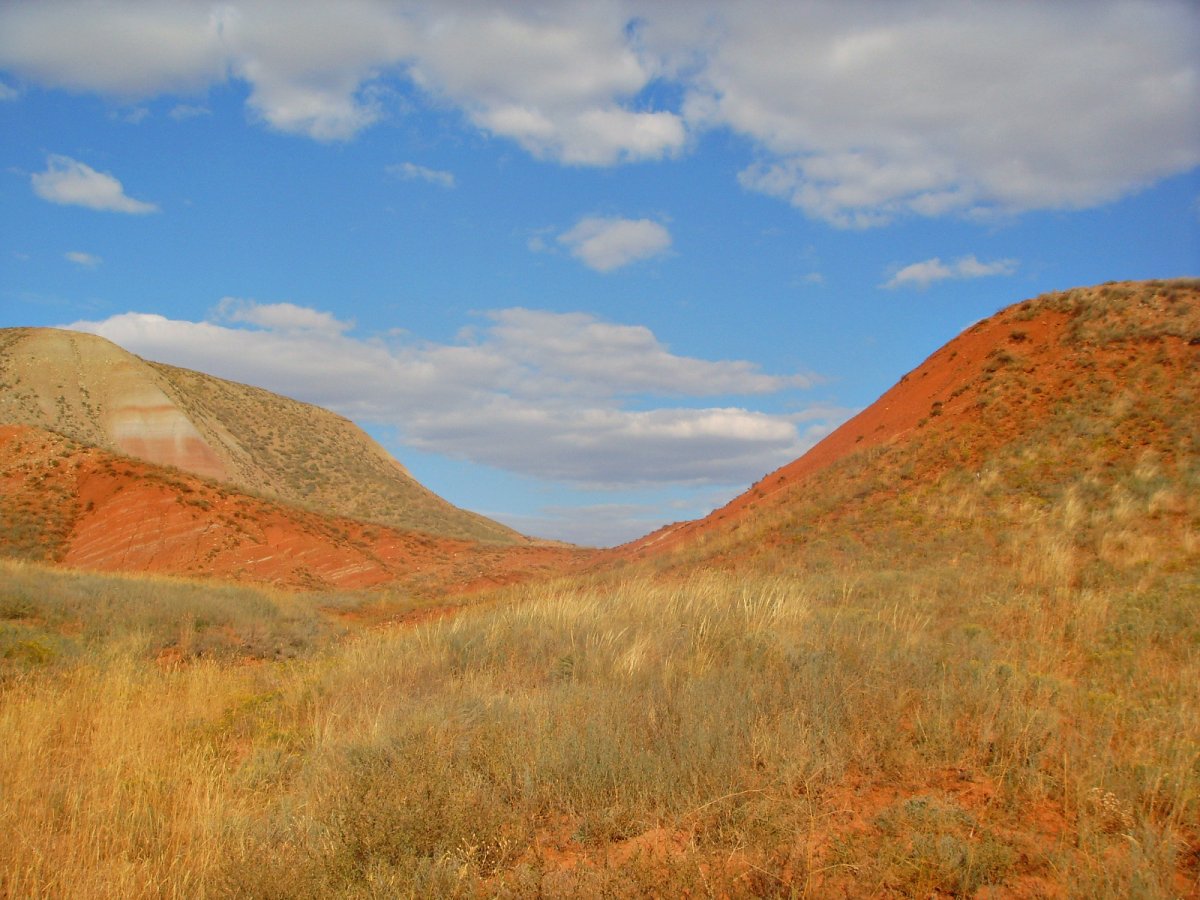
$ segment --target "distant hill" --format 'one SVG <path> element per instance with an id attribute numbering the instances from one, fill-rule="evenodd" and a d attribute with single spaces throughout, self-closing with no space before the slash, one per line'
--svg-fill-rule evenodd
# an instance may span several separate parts
<path id="1" fill-rule="evenodd" d="M 1065 578 L 1101 577 L 1105 566 L 1163 564 L 1200 558 L 1200 279 L 1109 284 L 1049 294 L 1015 304 L 965 330 L 802 457 L 771 474 L 704 519 L 671 525 L 611 552 L 621 560 L 655 560 L 658 567 L 827 566 L 878 555 L 900 563 L 981 552 L 1007 554 L 1018 565 L 1062 564 Z M 1073 537 L 1070 547 L 1038 546 L 1040 527 L 1052 519 Z"/>
<path id="2" fill-rule="evenodd" d="M 60 564 L 74 568 L 110 572 L 159 573 L 268 584 L 297 589 L 358 588 L 391 585 L 417 596 L 439 596 L 565 571 L 588 552 L 549 543 L 476 541 L 378 525 L 347 517 L 324 515 L 263 497 L 248 495 L 219 482 L 83 445 L 55 432 L 23 425 L 0 425 L 0 556 Z"/>
<path id="3" fill-rule="evenodd" d="M 200 373 L 144 360 L 95 335 L 54 329 L 17 328 L 0 330 L 0 424 L 26 425 L 52 431 L 78 442 L 225 483 L 240 490 L 325 513 L 454 538 L 512 543 L 526 540 L 515 531 L 475 513 L 456 508 L 421 485 L 379 445 L 350 421 L 323 409 L 262 390 Z"/>

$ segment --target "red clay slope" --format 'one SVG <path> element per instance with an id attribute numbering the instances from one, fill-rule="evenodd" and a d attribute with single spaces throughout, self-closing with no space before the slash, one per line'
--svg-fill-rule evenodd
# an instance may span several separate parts
<path id="1" fill-rule="evenodd" d="M 455 592 L 562 571 L 583 557 L 580 552 L 551 544 L 508 546 L 442 538 L 307 511 L 240 493 L 224 485 L 83 446 L 57 434 L 27 426 L 0 425 L 0 553 L 51 560 L 70 567 L 113 572 L 165 573 L 274 584 L 294 588 L 360 588 L 395 583 L 418 593 Z"/>
<path id="2" fill-rule="evenodd" d="M 671 524 L 611 552 L 622 558 L 641 558 L 682 546 L 706 534 L 730 528 L 754 510 L 762 511 L 787 500 L 789 491 L 854 452 L 885 444 L 901 444 L 926 425 L 951 434 L 979 417 L 980 399 L 994 370 L 1009 363 L 1021 367 L 1022 393 L 1007 398 L 1014 410 L 1008 420 L 992 427 L 975 448 L 977 453 L 998 445 L 1046 415 L 1055 399 L 1063 396 L 1077 372 L 1063 346 L 1065 333 L 1075 325 L 1075 316 L 1054 307 L 1055 294 L 1015 304 L 968 328 L 911 371 L 869 407 L 850 419 L 801 457 L 770 474 L 724 506 L 700 520 Z M 1139 297 L 1169 290 L 1193 315 L 1200 307 L 1198 281 L 1133 282 L 1078 289 L 1068 294 L 1086 299 L 1118 292 L 1130 294 L 1129 306 L 1145 305 Z M 1193 344 L 1178 336 L 1165 351 L 1187 360 L 1195 356 Z M 1106 352 L 1093 348 L 1094 355 Z"/>

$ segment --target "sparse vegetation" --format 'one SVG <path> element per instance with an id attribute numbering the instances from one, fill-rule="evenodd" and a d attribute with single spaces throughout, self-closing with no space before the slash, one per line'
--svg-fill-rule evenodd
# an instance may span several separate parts
<path id="1" fill-rule="evenodd" d="M 0 563 L 0 734 L 0 875 L 0 895 L 105 897 L 1028 896 L 1173 898 L 1200 894 L 1200 376 L 1177 337 L 1159 354 L 1150 324 L 1122 325 L 1120 314 L 1144 295 L 1173 308 L 1171 330 L 1190 320 L 1177 282 L 1143 291 L 1105 289 L 1024 304 L 1002 315 L 1002 341 L 1020 320 L 1030 360 L 992 358 L 928 410 L 926 426 L 888 444 L 859 443 L 812 478 L 791 484 L 767 478 L 742 514 L 678 547 L 558 581 L 493 590 L 447 617 L 431 580 L 423 609 L 400 595 L 297 595 L 191 582 L 65 574 L 31 563 Z M 1064 332 L 1074 350 L 1037 395 L 1022 382 L 1035 362 L 1037 309 L 1065 314 L 1094 297 L 1103 310 Z"/>
<path id="2" fill-rule="evenodd" d="M 103 422 L 123 405 L 122 391 L 150 391 L 174 403 L 225 466 L 228 483 L 243 493 L 301 506 L 305 509 L 462 539 L 492 541 L 502 545 L 521 541 L 514 531 L 480 515 L 454 507 L 416 482 L 376 443 L 351 422 L 331 412 L 259 389 L 171 366 L 142 361 L 92 335 L 46 329 L 0 328 L 0 423 L 28 425 L 49 430 L 82 444 L 122 452 Z M 113 371 L 123 372 L 114 384 L 107 383 Z M 95 379 L 91 390 L 83 383 Z"/>
<path id="3" fill-rule="evenodd" d="M 497 594 L 488 608 L 407 629 L 372 632 L 332 645 L 321 637 L 313 604 L 285 613 L 279 604 L 305 601 L 183 583 L 57 578 L 31 567 L 6 570 L 5 630 L 31 626 L 22 650 L 7 654 L 0 703 L 4 733 L 23 736 L 0 749 L 6 832 L 23 838 L 0 852 L 0 881 L 12 896 L 85 888 L 88 895 L 322 896 L 631 893 L 642 891 L 814 894 L 852 883 L 861 893 L 960 894 L 1026 879 L 1085 896 L 1172 896 L 1178 877 L 1196 877 L 1186 857 L 1200 813 L 1197 589 L 1190 571 L 1152 575 L 1130 570 L 1100 586 L 1078 584 L 1079 563 L 1060 518 L 1021 550 L 1023 565 L 894 566 L 833 562 L 801 573 L 573 582 Z M 202 649 L 202 622 L 224 636 L 222 649 Z M 298 637 L 304 652 L 287 661 L 261 647 L 289 648 Z M 190 642 L 170 666 L 155 665 L 155 655 Z M 247 653 L 266 665 L 238 665 Z"/>
<path id="4" fill-rule="evenodd" d="M 482 516 L 456 508 L 416 483 L 377 445 L 354 424 L 336 414 L 259 389 L 159 363 L 148 364 L 161 377 L 164 387 L 194 422 L 220 422 L 224 428 L 240 437 L 232 480 L 238 487 L 315 511 L 334 511 L 343 516 L 452 537 L 510 543 L 518 536 L 514 532 Z"/>

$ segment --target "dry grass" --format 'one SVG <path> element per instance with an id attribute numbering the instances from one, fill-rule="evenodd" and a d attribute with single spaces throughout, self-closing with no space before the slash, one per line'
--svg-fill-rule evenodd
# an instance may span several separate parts
<path id="1" fill-rule="evenodd" d="M 0 691 L 0 790 L 3 796 L 0 884 L 9 896 L 583 896 L 639 894 L 823 895 L 826 890 L 916 896 L 1036 883 L 1080 896 L 1176 896 L 1190 877 L 1200 818 L 1200 628 L 1194 570 L 1100 589 L 1072 587 L 1053 536 L 1041 536 L 1045 561 L 1024 569 L 858 569 L 783 577 L 699 575 L 675 584 L 646 580 L 558 584 L 497 596 L 489 608 L 413 628 L 372 631 L 298 659 L 248 666 L 220 655 L 166 668 L 153 663 L 141 634 L 108 631 L 67 659 L 12 671 Z"/>

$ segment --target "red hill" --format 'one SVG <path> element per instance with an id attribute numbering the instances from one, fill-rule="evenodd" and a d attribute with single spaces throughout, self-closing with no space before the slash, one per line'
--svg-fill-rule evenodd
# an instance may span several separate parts
<path id="1" fill-rule="evenodd" d="M 53 432 L 22 425 L 0 425 L 0 549 L 6 555 L 56 562 L 70 567 L 113 572 L 164 573 L 273 584 L 296 588 L 356 588 L 395 583 L 422 594 L 450 593 L 517 580 L 572 565 L 579 552 L 547 544 L 508 545 L 442 537 L 336 516 L 327 516 L 269 499 L 245 494 L 220 483 L 82 445 Z"/>
<path id="2" fill-rule="evenodd" d="M 820 534 L 828 523 L 870 506 L 880 516 L 881 504 L 954 471 L 972 481 L 987 472 L 1009 471 L 1023 454 L 1041 458 L 1037 473 L 1042 493 L 1088 475 L 1110 483 L 1117 468 L 1129 468 L 1149 454 L 1179 477 L 1195 465 L 1200 381 L 1200 282 L 1193 280 L 1111 284 L 1045 295 L 1007 308 L 965 330 L 802 457 L 776 471 L 704 519 L 670 525 L 613 551 L 624 559 L 673 554 L 705 559 L 712 555 L 758 556 L 763 546 L 776 546 L 783 535 Z"/>

